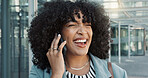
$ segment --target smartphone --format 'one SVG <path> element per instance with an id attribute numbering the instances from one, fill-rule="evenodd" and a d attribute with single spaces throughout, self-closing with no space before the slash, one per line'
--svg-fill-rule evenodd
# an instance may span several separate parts
<path id="1" fill-rule="evenodd" d="M 58 46 L 60 46 L 63 41 L 64 43 L 64 41 L 61 34 L 59 33 L 57 33 L 61 35 L 60 42 L 59 40 Z M 62 52 L 64 56 L 66 53 L 66 44 L 63 48 Z"/>

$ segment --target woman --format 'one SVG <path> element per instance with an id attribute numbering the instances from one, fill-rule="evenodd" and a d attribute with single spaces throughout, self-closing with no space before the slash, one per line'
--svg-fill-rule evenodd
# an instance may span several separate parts
<path id="1" fill-rule="evenodd" d="M 108 78 L 112 76 L 108 69 L 107 64 L 107 63 L 104 59 L 108 58 L 108 54 L 110 37 L 109 32 L 110 34 L 109 27 L 109 20 L 108 16 L 106 16 L 103 8 L 99 5 L 94 3 L 90 3 L 85 1 L 78 1 L 74 2 L 66 1 L 51 1 L 53 2 L 49 2 L 45 3 L 43 8 L 41 8 L 40 13 L 33 20 L 31 24 L 31 26 L 29 30 L 29 39 L 33 53 L 33 62 L 34 64 L 30 72 L 29 78 Z M 112 64 L 114 78 L 127 78 L 127 75 L 125 71 L 116 65 Z"/>

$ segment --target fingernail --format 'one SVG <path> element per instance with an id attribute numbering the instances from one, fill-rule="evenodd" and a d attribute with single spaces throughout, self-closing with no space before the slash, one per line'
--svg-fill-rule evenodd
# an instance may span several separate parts
<path id="1" fill-rule="evenodd" d="M 58 37 L 62 35 L 58 34 Z"/>
<path id="2" fill-rule="evenodd" d="M 64 42 L 66 42 L 65 40 Z"/>

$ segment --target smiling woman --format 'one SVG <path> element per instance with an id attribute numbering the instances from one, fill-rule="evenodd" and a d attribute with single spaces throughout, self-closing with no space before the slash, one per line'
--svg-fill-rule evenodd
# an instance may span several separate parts
<path id="1" fill-rule="evenodd" d="M 83 23 L 84 18 L 83 17 L 84 15 L 79 11 L 78 13 L 74 13 L 74 17 L 75 21 L 71 21 L 67 23 L 67 24 L 63 26 L 62 33 L 62 38 L 67 41 L 66 45 L 67 49 L 66 54 L 68 56 L 73 56 L 71 55 L 76 56 L 74 55 L 78 56 L 82 56 L 87 54 L 88 52 L 89 47 L 92 39 L 92 32 L 91 23 L 85 22 Z M 75 15 L 76 14 L 78 15 Z"/>
<path id="2" fill-rule="evenodd" d="M 31 24 L 28 35 L 29 35 L 29 39 L 33 53 L 33 59 L 32 59 L 34 64 L 31 69 L 29 77 L 32 78 L 76 78 L 74 77 L 81 78 L 108 78 L 112 76 L 108 69 L 107 65 L 107 61 L 103 60 L 104 59 L 108 58 L 108 54 L 110 37 L 109 32 L 110 34 L 109 28 L 110 28 L 109 24 L 109 20 L 108 16 L 105 15 L 105 12 L 103 8 L 98 4 L 92 3 L 85 1 L 78 1 L 74 2 L 66 1 L 51 1 L 53 2 L 48 2 L 44 4 L 44 7 L 40 9 L 39 15 L 34 18 Z M 112 64 L 114 78 L 127 78 L 126 71 L 114 64 Z"/>

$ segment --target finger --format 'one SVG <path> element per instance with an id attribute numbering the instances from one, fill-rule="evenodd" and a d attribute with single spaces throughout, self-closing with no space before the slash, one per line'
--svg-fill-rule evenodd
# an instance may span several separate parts
<path id="1" fill-rule="evenodd" d="M 48 56 L 50 51 L 50 49 L 48 49 L 48 53 L 47 51 L 46 56 Z"/>
<path id="2" fill-rule="evenodd" d="M 48 55 L 53 54 L 52 51 L 53 53 L 53 49 L 49 48 L 47 54 L 46 52 L 46 56 L 50 56 Z"/>
<path id="3" fill-rule="evenodd" d="M 58 44 L 61 37 L 61 35 L 59 33 L 53 45 L 53 48 L 56 49 L 58 48 Z"/>
<path id="4" fill-rule="evenodd" d="M 63 41 L 59 47 L 59 53 L 62 53 L 63 48 L 66 44 L 66 41 L 64 41 L 64 43 Z"/>

